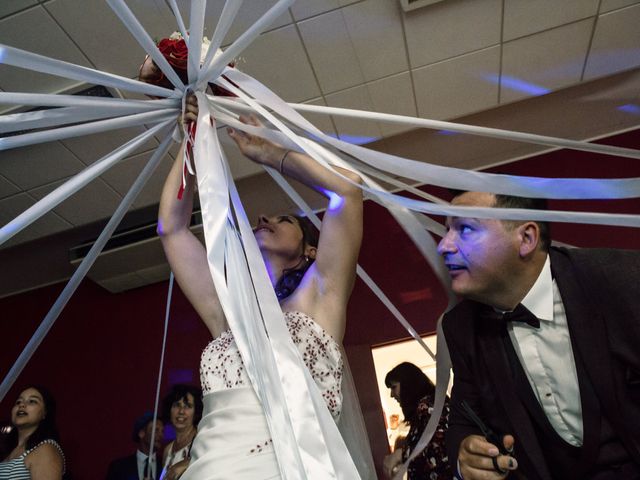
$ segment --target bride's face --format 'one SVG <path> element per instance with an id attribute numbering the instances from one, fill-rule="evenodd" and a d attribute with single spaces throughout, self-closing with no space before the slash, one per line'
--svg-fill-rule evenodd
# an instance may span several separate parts
<path id="1" fill-rule="evenodd" d="M 288 215 L 284 215 L 269 217 L 261 215 L 256 226 L 253 230 L 260 249 L 274 252 L 297 259 L 304 254 L 302 229 L 295 217 Z"/>

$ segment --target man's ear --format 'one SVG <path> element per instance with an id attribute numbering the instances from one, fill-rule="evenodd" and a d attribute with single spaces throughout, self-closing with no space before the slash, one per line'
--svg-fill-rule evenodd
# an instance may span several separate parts
<path id="1" fill-rule="evenodd" d="M 305 256 L 307 256 L 312 259 L 315 259 L 317 254 L 317 248 L 309 245 L 307 245 L 304 252 Z"/>
<path id="2" fill-rule="evenodd" d="M 540 241 L 540 229 L 538 223 L 530 221 L 522 224 L 517 228 L 518 232 L 519 246 L 519 253 L 522 258 L 527 257 L 534 253 L 538 248 Z"/>

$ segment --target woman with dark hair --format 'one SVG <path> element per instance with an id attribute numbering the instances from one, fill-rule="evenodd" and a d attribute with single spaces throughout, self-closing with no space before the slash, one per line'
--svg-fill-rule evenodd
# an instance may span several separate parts
<path id="1" fill-rule="evenodd" d="M 333 417 L 337 419 L 341 412 L 343 363 L 340 346 L 345 328 L 347 303 L 354 285 L 357 259 L 362 237 L 362 193 L 358 187 L 321 166 L 305 154 L 289 150 L 261 138 L 230 128 L 228 133 L 246 157 L 257 163 L 274 168 L 332 199 L 324 215 L 319 236 L 313 235 L 305 220 L 293 215 L 259 216 L 254 235 L 284 316 L 291 337 Z M 206 250 L 189 228 L 196 179 L 188 174 L 183 187 L 183 146 L 164 185 L 159 211 L 159 232 L 167 258 L 181 288 L 212 334 L 213 339 L 202 354 L 201 373 L 205 410 L 191 452 L 191 460 L 182 480 L 222 479 L 251 480 L 280 478 L 280 470 L 262 405 L 252 387 L 233 335 L 229 328 L 209 270 Z M 185 122 L 197 120 L 197 105 L 193 96 L 186 100 Z M 362 181 L 356 173 L 335 168 L 354 183 Z M 262 126 L 254 116 L 241 116 L 240 121 L 253 126 Z"/>
<path id="2" fill-rule="evenodd" d="M 59 438 L 55 422 L 56 412 L 55 402 L 49 391 L 42 387 L 30 386 L 22 391 L 18 397 L 11 411 L 11 417 L 12 429 L 7 443 L 9 452 L 3 452 L 3 460 L 0 464 L 0 480 L 61 480 L 65 470 L 65 461 L 63 452 L 59 444 Z"/>
<path id="3" fill-rule="evenodd" d="M 407 362 L 403 362 L 388 372 L 385 378 L 385 384 L 390 390 L 390 394 L 401 406 L 405 422 L 409 423 L 410 429 L 406 439 L 406 447 L 396 450 L 385 458 L 384 465 L 385 474 L 391 479 L 399 464 L 406 461 L 418 442 L 431 416 L 435 395 L 435 386 L 427 376 L 414 364 Z M 453 479 L 444 444 L 444 435 L 448 426 L 449 406 L 447 399 L 442 415 L 435 433 L 428 446 L 410 464 L 408 468 L 408 480 L 430 480 Z"/>
<path id="4" fill-rule="evenodd" d="M 163 471 L 160 477 L 161 480 L 174 480 L 180 477 L 187 467 L 189 462 L 191 447 L 197 431 L 197 425 L 202 416 L 203 406 L 201 389 L 190 385 L 178 384 L 173 386 L 168 395 L 162 401 L 162 414 L 165 424 L 170 424 L 175 428 L 176 438 L 165 447 L 163 455 Z"/>

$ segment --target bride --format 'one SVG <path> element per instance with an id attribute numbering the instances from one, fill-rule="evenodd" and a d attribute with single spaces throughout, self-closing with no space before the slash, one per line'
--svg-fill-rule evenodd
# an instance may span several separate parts
<path id="1" fill-rule="evenodd" d="M 330 200 L 318 235 L 306 218 L 287 214 L 269 217 L 260 214 L 254 233 L 292 338 L 334 418 L 340 414 L 342 402 L 341 385 L 343 364 L 339 345 L 344 335 L 347 303 L 354 285 L 357 259 L 362 237 L 362 194 L 359 188 L 330 172 L 304 154 L 288 150 L 266 140 L 229 128 L 228 134 L 250 160 L 274 168 L 323 194 Z M 205 248 L 189 229 L 193 202 L 195 177 L 187 177 L 182 199 L 177 198 L 183 179 L 183 147 L 167 178 L 161 196 L 158 229 L 167 258 L 181 288 L 211 333 L 213 339 L 202 354 L 200 372 L 204 396 L 204 413 L 191 452 L 191 462 L 181 480 L 226 479 L 262 479 L 281 478 L 264 413 L 243 366 L 239 352 L 228 326 L 209 271 Z M 184 121 L 197 120 L 196 97 L 188 97 Z M 357 174 L 344 170 L 339 172 L 357 184 L 361 181 Z M 256 117 L 240 117 L 245 124 L 261 126 Z"/>

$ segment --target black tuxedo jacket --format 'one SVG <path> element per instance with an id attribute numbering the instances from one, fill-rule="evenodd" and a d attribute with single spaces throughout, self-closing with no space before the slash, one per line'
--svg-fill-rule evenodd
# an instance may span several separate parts
<path id="1" fill-rule="evenodd" d="M 106 480 L 140 480 L 138 475 L 137 460 L 135 452 L 133 455 L 114 460 L 109 466 Z M 158 479 L 162 470 L 162 466 L 158 454 L 156 454 L 156 477 Z"/>
<path id="2" fill-rule="evenodd" d="M 599 444 L 601 414 L 605 415 L 636 463 L 640 464 L 640 255 L 639 251 L 552 248 L 550 253 L 552 271 L 564 304 L 575 356 L 579 354 L 597 399 L 581 390 L 584 432 L 582 457 L 587 462 L 595 459 Z M 455 468 L 460 444 L 464 437 L 481 432 L 463 416 L 459 407 L 461 401 L 465 399 L 490 427 L 501 434 L 512 434 L 515 438 L 515 455 L 519 463 L 518 473 L 528 479 L 548 480 L 552 478 L 549 467 L 544 458 L 534 427 L 516 387 L 503 340 L 505 325 L 481 318 L 479 312 L 483 305 L 465 299 L 443 317 L 443 327 L 453 366 L 454 376 L 449 427 L 446 439 L 449 458 Z"/>

